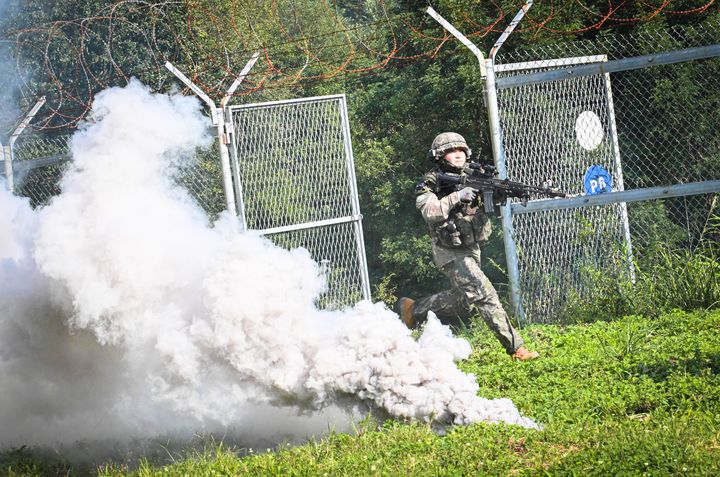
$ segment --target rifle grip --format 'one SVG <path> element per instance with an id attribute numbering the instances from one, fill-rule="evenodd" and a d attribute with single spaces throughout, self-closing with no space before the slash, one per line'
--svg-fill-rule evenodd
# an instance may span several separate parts
<path id="1" fill-rule="evenodd" d="M 491 214 L 494 212 L 493 191 L 491 190 L 482 190 L 482 199 L 484 207 L 484 212 L 487 214 Z"/>

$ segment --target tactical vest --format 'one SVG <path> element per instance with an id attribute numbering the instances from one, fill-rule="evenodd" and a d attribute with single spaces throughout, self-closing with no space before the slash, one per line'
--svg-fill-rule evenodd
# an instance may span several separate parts
<path id="1" fill-rule="evenodd" d="M 487 241 L 491 233 L 491 224 L 482 207 L 481 198 L 477 197 L 473 202 L 459 203 L 450 210 L 447 220 L 437 224 L 430 225 L 430 233 L 437 245 L 446 248 L 465 248 Z M 439 186 L 436 176 L 437 172 L 433 171 L 424 177 L 424 184 L 429 189 L 440 199 L 464 187 L 463 186 L 449 185 Z"/>

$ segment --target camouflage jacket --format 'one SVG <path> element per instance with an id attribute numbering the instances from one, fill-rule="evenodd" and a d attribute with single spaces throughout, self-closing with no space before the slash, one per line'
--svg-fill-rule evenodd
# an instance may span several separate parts
<path id="1" fill-rule="evenodd" d="M 442 171 L 436 169 L 425 174 L 416 187 L 416 207 L 421 213 L 428 227 L 433 244 L 433 254 L 436 265 L 441 266 L 459 257 L 473 253 L 478 249 L 479 245 L 487 240 L 491 233 L 491 224 L 481 205 L 479 198 L 469 203 L 464 203 L 459 200 L 458 192 L 455 185 L 438 185 L 437 174 Z"/>

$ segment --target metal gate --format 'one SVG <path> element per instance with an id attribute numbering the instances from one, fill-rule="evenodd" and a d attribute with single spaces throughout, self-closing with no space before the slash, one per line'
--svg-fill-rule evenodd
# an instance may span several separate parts
<path id="1" fill-rule="evenodd" d="M 303 247 L 308 250 L 315 261 L 319 263 L 328 283 L 327 291 L 318 299 L 318 306 L 328 309 L 340 308 L 370 297 L 370 292 L 361 221 L 345 95 L 326 96 L 228 107 L 225 114 L 230 118 L 231 161 L 238 215 L 246 229 L 258 231 L 283 248 Z"/>

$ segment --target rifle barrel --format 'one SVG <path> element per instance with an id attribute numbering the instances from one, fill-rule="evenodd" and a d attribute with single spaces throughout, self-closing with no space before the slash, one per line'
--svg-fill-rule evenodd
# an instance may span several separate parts
<path id="1" fill-rule="evenodd" d="M 460 176 L 440 173 L 437 178 L 442 182 L 458 185 L 464 185 L 477 190 L 485 190 L 502 191 L 505 195 L 513 197 L 525 197 L 530 194 L 534 194 L 543 195 L 551 197 L 568 197 L 567 193 L 557 190 L 535 186 L 505 179 L 478 177 L 471 175 Z"/>

